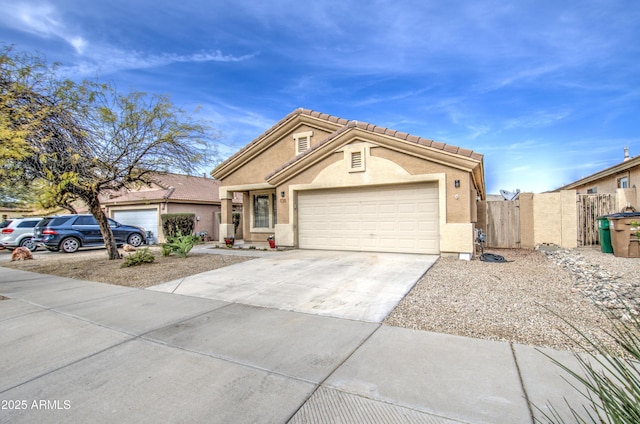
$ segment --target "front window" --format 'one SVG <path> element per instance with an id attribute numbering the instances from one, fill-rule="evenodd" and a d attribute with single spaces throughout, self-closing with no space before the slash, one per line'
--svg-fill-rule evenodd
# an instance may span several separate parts
<path id="1" fill-rule="evenodd" d="M 628 177 L 622 177 L 618 179 L 618 188 L 629 188 L 629 182 Z"/>
<path id="2" fill-rule="evenodd" d="M 270 218 L 269 220 L 270 213 L 269 200 L 270 196 L 265 194 L 260 195 L 254 195 L 254 228 L 270 228 Z"/>
<path id="3" fill-rule="evenodd" d="M 253 195 L 253 209 L 252 214 L 253 220 L 252 227 L 256 230 L 273 230 L 277 222 L 277 210 L 276 195 L 272 191 L 267 193 L 258 193 Z"/>

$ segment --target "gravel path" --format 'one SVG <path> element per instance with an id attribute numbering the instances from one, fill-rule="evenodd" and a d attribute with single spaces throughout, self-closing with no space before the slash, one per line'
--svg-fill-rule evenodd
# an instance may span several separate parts
<path id="1" fill-rule="evenodd" d="M 402 327 L 493 340 L 499 340 L 560 349 L 577 349 L 563 332 L 576 336 L 575 332 L 559 318 L 548 310 L 554 311 L 575 325 L 590 338 L 598 337 L 611 347 L 615 347 L 615 343 L 602 329 L 610 330 L 610 323 L 600 310 L 607 306 L 617 312 L 624 311 L 613 292 L 617 292 L 635 306 L 640 295 L 638 277 L 640 270 L 640 259 L 615 257 L 592 247 L 546 253 L 536 250 L 490 250 L 513 262 L 503 263 L 488 263 L 477 260 L 465 261 L 454 258 L 440 258 L 387 318 L 385 324 Z"/>

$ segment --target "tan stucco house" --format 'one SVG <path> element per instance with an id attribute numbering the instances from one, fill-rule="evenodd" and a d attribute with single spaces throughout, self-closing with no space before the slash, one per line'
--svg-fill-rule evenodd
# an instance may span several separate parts
<path id="1" fill-rule="evenodd" d="M 313 249 L 401 252 L 428 254 L 452 253 L 467 257 L 473 252 L 474 227 L 477 220 L 477 202 L 485 198 L 483 156 L 472 151 L 362 122 L 351 121 L 305 109 L 297 109 L 214 169 L 210 174 L 220 182 L 220 196 L 222 207 L 221 237 L 234 233 L 231 218 L 232 202 L 236 193 L 242 193 L 244 199 L 242 224 L 245 241 L 264 241 L 274 234 L 277 246 Z"/>
<path id="2" fill-rule="evenodd" d="M 154 240 L 164 241 L 164 236 L 160 215 L 170 213 L 194 213 L 196 217 L 196 225 L 194 231 L 198 233 L 206 232 L 212 240 L 217 240 L 220 221 L 221 202 L 218 196 L 220 183 L 206 176 L 193 176 L 168 173 L 154 175 L 150 186 L 142 185 L 135 189 L 126 189 L 119 192 L 101 193 L 100 202 L 107 215 L 124 224 L 140 226 L 153 233 Z M 239 192 L 232 200 L 232 209 L 239 210 L 242 206 L 242 198 Z"/>
<path id="3" fill-rule="evenodd" d="M 557 189 L 554 191 L 569 190 L 576 190 L 577 194 L 597 194 L 616 193 L 618 189 L 625 189 L 634 188 L 640 185 L 640 157 L 630 157 L 628 148 L 624 148 L 624 154 L 622 162 L 598 172 L 573 182 Z"/>

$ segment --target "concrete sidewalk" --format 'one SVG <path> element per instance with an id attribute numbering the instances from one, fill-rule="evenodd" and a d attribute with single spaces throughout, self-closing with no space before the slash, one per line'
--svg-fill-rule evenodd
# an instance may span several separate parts
<path id="1" fill-rule="evenodd" d="M 543 409 L 548 400 L 564 411 L 564 397 L 574 404 L 580 399 L 562 378 L 559 369 L 533 347 L 396 328 L 376 323 L 307 314 L 208 299 L 94 283 L 0 268 L 0 293 L 10 299 L 0 301 L 0 363 L 2 367 L 0 422 L 104 422 L 135 423 L 177 422 L 352 423 L 368 422 L 465 423 L 530 423 L 539 413 L 528 405 L 527 399 Z M 575 363 L 571 353 L 547 351 L 566 362 Z"/>

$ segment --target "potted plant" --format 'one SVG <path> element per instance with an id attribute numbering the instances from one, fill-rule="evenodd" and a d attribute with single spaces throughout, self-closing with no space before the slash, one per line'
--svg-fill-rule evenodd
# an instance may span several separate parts
<path id="1" fill-rule="evenodd" d="M 274 248 L 276 247 L 275 243 L 275 239 L 274 235 L 269 235 L 271 236 L 268 236 L 267 240 L 269 244 L 270 248 Z"/>
<path id="2" fill-rule="evenodd" d="M 229 248 L 233 247 L 234 243 L 234 237 L 224 237 L 224 241 L 227 248 Z"/>

